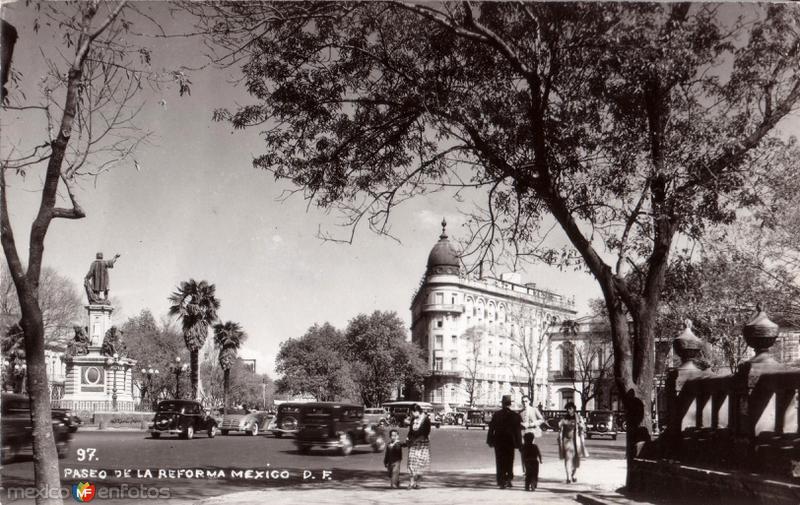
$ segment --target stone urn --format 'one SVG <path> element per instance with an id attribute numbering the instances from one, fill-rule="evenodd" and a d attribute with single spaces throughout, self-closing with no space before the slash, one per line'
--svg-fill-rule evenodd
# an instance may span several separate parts
<path id="1" fill-rule="evenodd" d="M 747 323 L 743 328 L 742 333 L 745 341 L 748 346 L 754 349 L 756 355 L 750 361 L 754 363 L 768 361 L 773 361 L 768 352 L 776 340 L 778 336 L 779 329 L 778 325 L 769 319 L 761 304 L 757 304 L 757 315 Z"/>
<path id="2" fill-rule="evenodd" d="M 692 322 L 688 318 L 685 322 L 685 329 L 680 335 L 673 340 L 673 350 L 679 357 L 681 361 L 680 369 L 693 369 L 698 368 L 695 361 L 700 355 L 702 350 L 703 344 L 702 340 L 695 335 L 692 330 Z"/>

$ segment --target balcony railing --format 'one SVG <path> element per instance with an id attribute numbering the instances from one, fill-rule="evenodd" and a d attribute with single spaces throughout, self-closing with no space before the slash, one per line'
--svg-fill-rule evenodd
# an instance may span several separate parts
<path id="1" fill-rule="evenodd" d="M 465 309 L 463 304 L 427 304 L 423 305 L 422 310 L 424 312 L 436 312 L 457 313 L 459 314 L 464 312 Z"/>
<path id="2" fill-rule="evenodd" d="M 576 375 L 575 370 L 554 370 L 556 371 L 551 370 L 548 373 L 549 380 L 553 381 L 554 380 L 571 380 L 575 379 Z"/>
<path id="3" fill-rule="evenodd" d="M 462 372 L 453 370 L 444 370 L 432 369 L 428 371 L 428 376 L 451 378 L 462 378 Z"/>

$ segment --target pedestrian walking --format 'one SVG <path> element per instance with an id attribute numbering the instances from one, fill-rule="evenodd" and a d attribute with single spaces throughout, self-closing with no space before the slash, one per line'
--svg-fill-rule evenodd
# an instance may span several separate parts
<path id="1" fill-rule="evenodd" d="M 430 445 L 429 436 L 431 428 L 431 422 L 428 416 L 418 404 L 413 404 L 411 411 L 412 418 L 405 444 L 409 447 L 408 468 L 410 475 L 409 489 L 418 489 L 420 480 L 428 469 L 430 464 Z"/>
<path id="2" fill-rule="evenodd" d="M 391 488 L 400 488 L 400 473 L 402 458 L 402 444 L 399 439 L 399 432 L 395 429 L 391 429 L 389 433 L 390 440 L 385 449 L 384 463 L 389 475 Z"/>
<path id="3" fill-rule="evenodd" d="M 536 439 L 541 438 L 543 433 L 543 429 L 546 425 L 546 421 L 543 415 L 538 409 L 533 407 L 528 396 L 527 395 L 523 395 L 521 400 L 522 408 L 519 413 L 522 419 L 523 435 L 527 433 L 532 433 Z"/>
<path id="4" fill-rule="evenodd" d="M 576 411 L 576 407 L 573 402 L 569 402 L 564 406 L 567 412 L 559 422 L 559 433 L 558 437 L 559 457 L 564 460 L 567 483 L 576 482 L 576 471 L 580 464 L 581 457 L 587 457 L 588 453 L 585 447 L 584 439 L 585 425 L 581 417 Z"/>
<path id="5" fill-rule="evenodd" d="M 522 419 L 518 413 L 510 409 L 512 401 L 510 395 L 504 395 L 501 402 L 502 408 L 492 415 L 487 435 L 487 444 L 494 448 L 496 461 L 496 477 L 498 486 L 502 489 L 512 487 L 514 454 L 521 446 L 521 437 Z"/>
<path id="6" fill-rule="evenodd" d="M 521 451 L 525 472 L 525 491 L 535 491 L 538 485 L 539 466 L 542 462 L 542 456 L 537 444 L 534 443 L 535 437 L 532 431 L 524 434 L 523 446 Z"/>

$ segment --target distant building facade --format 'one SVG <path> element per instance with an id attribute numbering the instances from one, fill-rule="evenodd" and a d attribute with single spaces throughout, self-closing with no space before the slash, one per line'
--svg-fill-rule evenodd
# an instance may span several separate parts
<path id="1" fill-rule="evenodd" d="M 533 385 L 535 402 L 545 402 L 549 395 L 548 380 L 547 340 L 540 337 L 564 320 L 575 317 L 574 300 L 554 292 L 537 288 L 533 283 L 521 284 L 517 275 L 505 275 L 500 279 L 491 277 L 471 278 L 462 274 L 458 256 L 450 242 L 443 221 L 443 232 L 429 255 L 424 277 L 411 303 L 411 339 L 423 350 L 427 365 L 427 373 L 419 399 L 452 408 L 467 406 L 497 406 L 505 393 L 514 395 L 515 401 Z M 531 378 L 532 365 L 539 357 L 538 372 Z"/>

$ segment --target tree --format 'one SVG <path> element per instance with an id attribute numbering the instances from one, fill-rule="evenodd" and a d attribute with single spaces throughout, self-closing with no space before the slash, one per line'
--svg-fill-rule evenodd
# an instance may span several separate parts
<path id="1" fill-rule="evenodd" d="M 724 366 L 732 373 L 736 371 L 739 364 L 748 358 L 751 352 L 741 336 L 743 326 L 754 316 L 756 303 L 761 301 L 769 310 L 771 317 L 791 326 L 797 326 L 800 317 L 795 292 L 787 287 L 795 282 L 783 269 L 754 263 L 751 257 L 734 252 L 729 253 L 718 250 L 705 250 L 699 259 L 694 260 L 684 255 L 676 257 L 670 264 L 663 295 L 664 302 L 657 326 L 661 336 L 675 337 L 682 331 L 687 319 L 691 321 L 694 333 L 710 345 L 709 364 L 714 369 Z"/>
<path id="2" fill-rule="evenodd" d="M 278 392 L 293 395 L 311 395 L 319 401 L 332 401 L 346 399 L 354 399 L 357 395 L 354 391 L 350 365 L 341 352 L 345 345 L 344 338 L 341 332 L 328 323 L 322 325 L 316 324 L 309 328 L 302 337 L 289 339 L 281 343 L 280 349 L 276 358 L 276 372 L 283 375 L 276 383 Z"/>
<path id="3" fill-rule="evenodd" d="M 482 354 L 483 342 L 486 332 L 485 326 L 472 326 L 465 331 L 461 338 L 467 343 L 467 355 L 464 367 L 466 378 L 465 376 L 464 386 L 468 399 L 468 405 L 470 408 L 474 406 L 478 392 L 477 387 L 479 375 L 482 374 L 483 364 Z"/>
<path id="4" fill-rule="evenodd" d="M 228 395 L 230 384 L 230 370 L 237 358 L 238 351 L 247 336 L 239 324 L 231 321 L 223 323 L 214 324 L 214 343 L 219 352 L 218 357 L 219 365 L 223 372 L 223 414 L 227 414 L 228 400 Z"/>
<path id="5" fill-rule="evenodd" d="M 602 324 L 597 328 L 593 321 L 589 321 L 588 332 L 580 332 L 580 326 L 576 321 L 570 320 L 563 323 L 561 327 L 564 334 L 573 338 L 575 342 L 570 342 L 574 349 L 572 353 L 574 370 L 573 379 L 573 390 L 581 397 L 581 408 L 585 410 L 589 402 L 601 394 L 604 389 L 608 379 L 612 379 L 613 371 L 613 354 L 611 350 L 610 334 L 607 324 Z"/>
<path id="6" fill-rule="evenodd" d="M 421 384 L 426 365 L 421 356 L 421 350 L 415 345 L 406 341 L 406 330 L 402 321 L 395 312 L 374 311 L 371 315 L 360 314 L 350 321 L 344 334 L 344 345 L 343 352 L 351 367 L 353 380 L 366 407 L 380 406 L 390 398 L 392 390 L 403 384 Z"/>
<path id="7" fill-rule="evenodd" d="M 557 318 L 548 316 L 541 320 L 534 319 L 532 311 L 520 308 L 510 309 L 508 315 L 511 326 L 512 363 L 521 368 L 524 374 L 527 390 L 527 395 L 533 404 L 536 398 L 536 378 L 540 371 L 542 359 L 549 341 L 550 330 L 558 323 Z"/>
<path id="8" fill-rule="evenodd" d="M 185 343 L 190 355 L 190 366 L 191 398 L 197 399 L 198 393 L 199 367 L 199 353 L 208 335 L 208 329 L 217 318 L 217 312 L 220 306 L 220 302 L 215 295 L 215 285 L 203 280 L 199 282 L 191 279 L 181 283 L 169 298 L 171 304 L 169 314 L 180 318 Z"/>
<path id="9" fill-rule="evenodd" d="M 254 165 L 297 185 L 311 202 L 349 217 L 351 241 L 359 222 L 386 234 L 392 208 L 415 195 L 452 187 L 486 192 L 485 212 L 474 213 L 472 241 L 478 264 L 492 252 L 586 267 L 597 281 L 607 307 L 614 351 L 614 375 L 627 415 L 629 457 L 650 437 L 654 331 L 666 269 L 676 237 L 700 238 L 708 225 L 736 220 L 736 209 L 760 204 L 757 177 L 769 170 L 797 170 L 785 161 L 796 155 L 794 145 L 780 138 L 775 127 L 797 106 L 800 90 L 797 9 L 788 5 L 735 7 L 704 4 L 660 4 L 448 3 L 432 5 L 397 1 L 376 3 L 220 3 L 205 7 L 202 25 L 218 48 L 217 61 L 239 65 L 253 101 L 234 110 L 217 110 L 214 119 L 230 121 L 235 128 L 263 128 L 266 151 L 254 158 Z M 537 232 L 543 216 L 551 215 L 575 252 L 538 247 Z M 627 282 L 624 269 L 641 269 L 645 281 L 636 289 Z"/>
<path id="10" fill-rule="evenodd" d="M 72 328 L 83 316 L 83 306 L 78 289 L 71 280 L 49 267 L 43 267 L 41 275 L 38 302 L 41 309 L 45 344 L 45 348 L 62 349 L 67 341 L 72 335 Z M 19 304 L 13 281 L 6 265 L 1 265 L 0 270 L 0 332 L 5 335 L 9 327 L 17 323 L 20 318 L 20 311 Z"/>
<path id="11" fill-rule="evenodd" d="M 251 408 L 255 405 L 266 411 L 272 403 L 275 389 L 272 379 L 266 374 L 257 374 L 244 364 L 241 359 L 237 358 L 233 360 L 229 371 L 229 390 L 227 396 L 229 403 L 246 405 Z M 204 383 L 208 384 L 207 399 L 211 405 L 218 405 L 223 404 L 225 394 L 223 385 L 223 372 L 221 367 L 211 360 L 206 360 L 201 365 L 201 373 Z"/>
<path id="12" fill-rule="evenodd" d="M 58 461 L 53 436 L 45 358 L 45 331 L 41 304 L 42 270 L 47 232 L 54 221 L 81 219 L 86 213 L 80 203 L 78 184 L 81 179 L 95 177 L 130 157 L 136 147 L 148 135 L 135 127 L 133 121 L 139 109 L 134 100 L 145 82 L 157 83 L 156 73 L 149 71 L 149 49 L 135 45 L 135 38 L 126 32 L 136 18 L 149 24 L 153 18 L 142 14 L 140 7 L 126 2 L 92 1 L 46 5 L 45 10 L 36 2 L 37 17 L 33 27 L 34 31 L 45 30 L 57 40 L 63 40 L 63 47 L 38 47 L 29 57 L 41 59 L 48 72 L 30 77 L 27 81 L 11 67 L 2 69 L 12 84 L 31 84 L 28 89 L 41 89 L 38 103 L 10 85 L 3 104 L 4 141 L 0 158 L 0 240 L 20 305 L 20 325 L 24 332 L 28 390 L 32 410 L 34 478 L 38 491 L 36 503 L 62 503 L 48 491 L 60 488 Z M 24 182 L 28 174 L 35 174 L 40 200 L 38 211 L 30 224 L 25 261 L 15 234 L 10 209 L 12 178 Z M 25 121 L 42 126 L 38 137 L 24 128 L 21 135 L 7 125 L 8 111 L 25 116 Z M 23 48 L 39 44 L 16 44 L 18 62 Z M 11 60 L 4 43 L 4 67 Z"/>
<path id="13" fill-rule="evenodd" d="M 175 357 L 180 357 L 185 360 L 186 350 L 181 333 L 171 326 L 168 321 L 163 321 L 159 324 L 150 311 L 145 309 L 137 315 L 127 319 L 120 328 L 124 335 L 128 356 L 136 361 L 138 370 L 133 371 L 140 384 L 140 389 L 147 394 L 142 396 L 142 406 L 146 408 L 152 408 L 158 400 L 171 397 L 175 390 L 174 375 L 170 373 L 170 368 L 174 363 Z M 148 375 L 144 370 L 158 370 L 157 374 Z"/>

